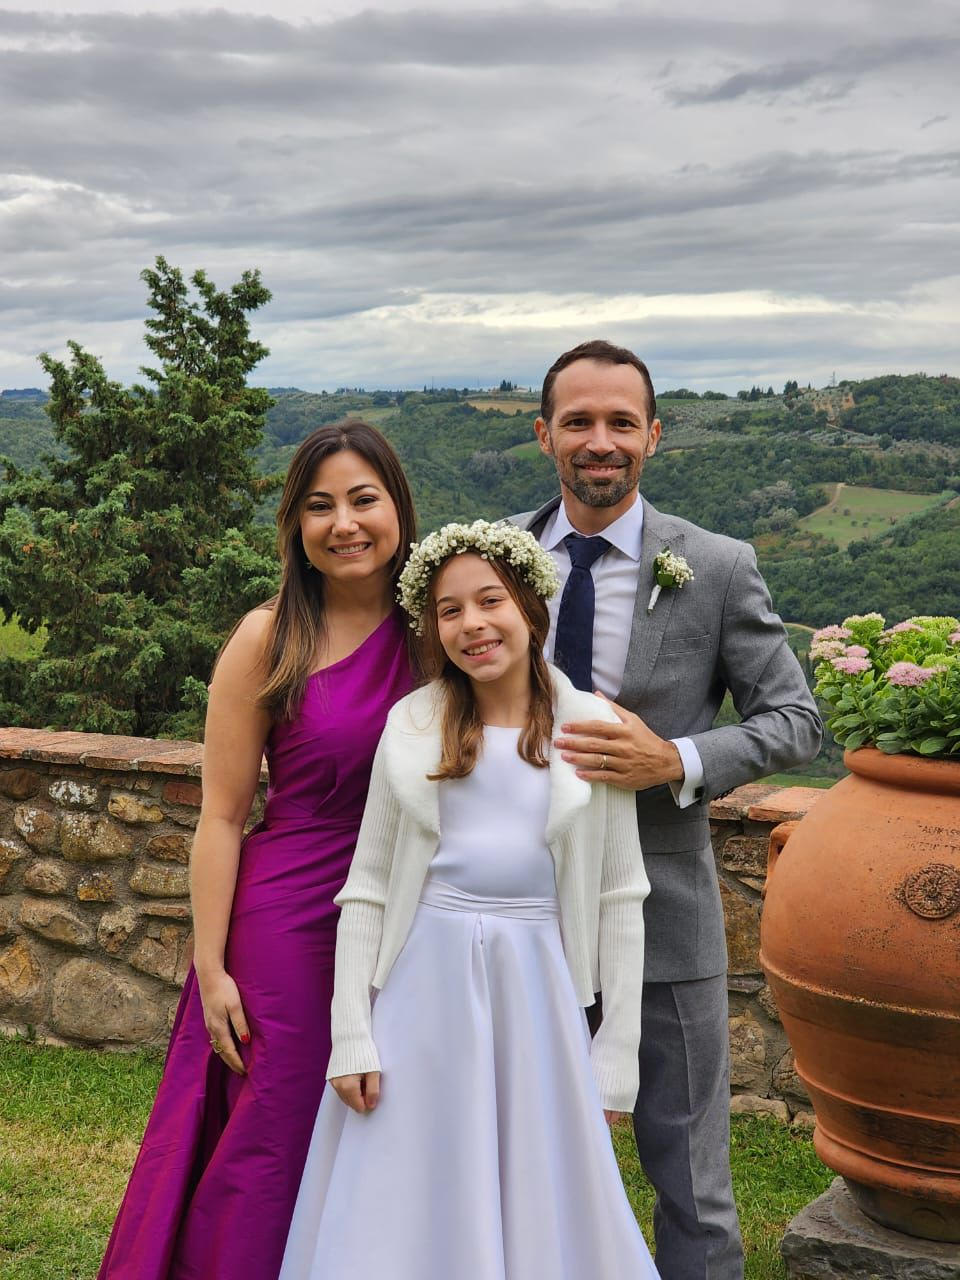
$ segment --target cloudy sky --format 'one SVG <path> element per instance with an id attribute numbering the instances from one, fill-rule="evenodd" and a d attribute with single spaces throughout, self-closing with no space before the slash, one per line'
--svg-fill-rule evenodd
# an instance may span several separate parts
<path id="1" fill-rule="evenodd" d="M 333 0 L 230 0 L 218 9 L 187 8 L 164 0 L 33 0 L 33 8 L 0 7 L 0 387 L 38 385 L 37 353 L 75 339 L 102 356 L 113 377 L 132 378 L 140 361 L 144 290 L 137 273 L 159 253 L 186 270 L 203 265 L 222 286 L 256 265 L 274 295 L 254 326 L 272 351 L 254 381 L 310 388 L 486 384 L 504 377 L 536 385 L 555 354 L 587 337 L 605 336 L 632 346 L 649 360 L 657 384 L 724 388 L 901 371 L 960 372 L 960 7 L 955 0 L 692 0 L 479 5 L 477 0 Z"/>

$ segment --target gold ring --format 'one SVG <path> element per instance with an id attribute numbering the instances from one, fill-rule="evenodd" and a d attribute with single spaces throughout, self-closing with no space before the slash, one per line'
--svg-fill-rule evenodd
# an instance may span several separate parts
<path id="1" fill-rule="evenodd" d="M 211 1039 L 210 1044 L 215 1054 L 220 1055 L 222 1051 L 222 1047 L 218 1040 L 214 1039 Z"/>
<path id="2" fill-rule="evenodd" d="M 607 758 L 605 754 L 601 754 L 601 760 L 600 771 L 606 771 L 607 765 Z"/>

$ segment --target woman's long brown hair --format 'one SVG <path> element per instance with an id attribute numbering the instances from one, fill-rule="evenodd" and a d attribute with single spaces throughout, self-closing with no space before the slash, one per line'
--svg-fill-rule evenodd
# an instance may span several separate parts
<path id="1" fill-rule="evenodd" d="M 428 776 L 431 782 L 468 776 L 475 767 L 483 741 L 483 726 L 471 679 L 448 658 L 440 641 L 433 589 L 447 558 L 433 571 L 423 620 L 422 665 L 426 676 L 440 680 L 443 693 L 441 732 L 442 749 L 440 763 L 436 772 Z M 549 615 L 545 602 L 506 560 L 490 556 L 489 561 L 521 612 L 530 630 L 530 665 L 531 693 L 527 719 L 518 743 L 518 754 L 528 763 L 541 768 L 548 766 L 547 752 L 553 731 L 553 686 L 543 651 L 549 628 Z"/>
<path id="2" fill-rule="evenodd" d="M 395 450 L 377 429 L 361 420 L 349 419 L 317 428 L 303 440 L 290 463 L 277 514 L 277 544 L 283 567 L 279 595 L 261 607 L 271 608 L 272 616 L 264 651 L 265 678 L 259 692 L 259 704 L 277 720 L 288 720 L 295 716 L 326 635 L 323 574 L 313 569 L 307 559 L 300 531 L 301 515 L 317 469 L 330 456 L 341 451 L 352 451 L 369 463 L 380 477 L 398 512 L 399 544 L 389 567 L 393 589 L 416 534 L 416 517 L 409 485 Z"/>

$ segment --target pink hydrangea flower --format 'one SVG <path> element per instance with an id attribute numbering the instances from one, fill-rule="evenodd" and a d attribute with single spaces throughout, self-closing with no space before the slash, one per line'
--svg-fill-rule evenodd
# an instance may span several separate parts
<path id="1" fill-rule="evenodd" d="M 950 634 L 948 638 L 949 643 L 954 644 L 960 645 L 960 629 Z"/>
<path id="2" fill-rule="evenodd" d="M 849 657 L 859 657 L 861 658 L 869 656 L 869 650 L 865 647 L 861 645 L 851 645 L 846 647 L 845 651 L 845 655 Z"/>
<path id="3" fill-rule="evenodd" d="M 921 632 L 923 628 L 915 623 L 908 621 L 903 621 L 894 625 L 889 631 L 894 634 L 909 631 L 914 631 Z"/>
<path id="4" fill-rule="evenodd" d="M 900 687 L 918 687 L 945 670 L 944 666 L 925 667 L 906 661 L 893 664 L 886 673 L 887 683 Z"/>
<path id="5" fill-rule="evenodd" d="M 852 634 L 849 628 L 837 625 L 830 625 L 815 631 L 812 637 L 812 643 L 828 640 L 846 640 L 850 638 Z"/>
<path id="6" fill-rule="evenodd" d="M 824 640 L 822 641 L 815 641 L 811 644 L 809 655 L 812 660 L 827 660 L 843 655 L 847 649 L 842 640 Z"/>
<path id="7" fill-rule="evenodd" d="M 854 655 L 850 656 L 845 655 L 831 658 L 831 664 L 836 670 L 849 675 L 857 675 L 871 669 L 871 663 L 869 658 Z"/>

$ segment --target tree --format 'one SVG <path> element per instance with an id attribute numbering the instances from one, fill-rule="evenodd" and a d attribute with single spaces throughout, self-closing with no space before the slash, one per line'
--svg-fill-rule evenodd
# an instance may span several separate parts
<path id="1" fill-rule="evenodd" d="M 50 418 L 64 457 L 46 456 L 41 467 L 27 472 L 8 463 L 0 494 L 0 609 L 31 632 L 46 627 L 44 652 L 29 664 L 6 662 L 0 673 L 0 706 L 14 723 L 147 735 L 198 733 L 211 662 L 233 620 L 275 589 L 276 561 L 269 555 L 266 532 L 252 524 L 259 499 L 279 481 L 257 476 L 253 455 L 271 399 L 266 391 L 247 387 L 245 378 L 268 352 L 250 336 L 248 315 L 271 298 L 257 271 L 247 271 L 228 291 L 219 291 L 201 269 L 191 276 L 192 297 L 180 271 L 158 256 L 154 268 L 143 271 L 150 311 L 144 338 L 158 366 L 140 369 L 146 381 L 127 388 L 108 378 L 99 359 L 71 341 L 69 364 L 45 354 L 39 358 L 51 381 Z"/>

